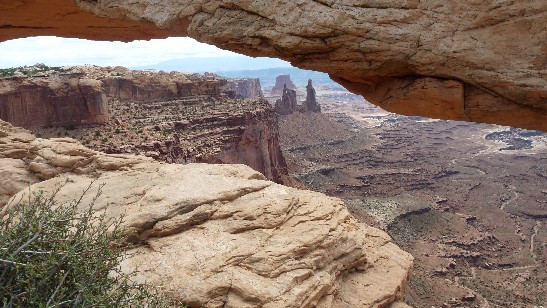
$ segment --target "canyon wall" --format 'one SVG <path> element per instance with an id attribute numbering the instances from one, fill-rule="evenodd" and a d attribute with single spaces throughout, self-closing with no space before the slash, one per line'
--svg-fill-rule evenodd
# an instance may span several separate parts
<path id="1" fill-rule="evenodd" d="M 205 156 L 203 162 L 220 163 L 233 163 L 244 164 L 262 173 L 270 180 L 288 185 L 294 182 L 288 175 L 287 165 L 283 156 L 279 142 L 279 129 L 277 116 L 272 108 L 269 106 L 265 108 L 251 113 L 247 113 L 237 117 L 231 118 L 229 122 L 240 126 L 242 131 L 237 133 L 232 142 L 224 145 L 222 151 L 216 154 Z"/>
<path id="2" fill-rule="evenodd" d="M 296 91 L 297 89 L 296 85 L 293 82 L 290 77 L 290 75 L 284 74 L 285 75 L 280 75 L 276 77 L 276 81 L 275 84 L 270 93 L 271 96 L 282 96 L 285 88 Z"/>
<path id="3" fill-rule="evenodd" d="M 281 183 L 292 185 L 294 181 L 288 177 L 287 167 L 279 145 L 277 117 L 270 104 L 263 100 L 259 79 L 225 79 L 212 74 L 189 74 L 174 72 L 168 73 L 161 71 L 135 71 L 120 67 L 81 66 L 70 69 L 71 73 L 51 73 L 37 77 L 28 77 L 0 79 L 0 118 L 16 125 L 32 128 L 43 136 L 56 137 L 73 135 L 93 148 L 109 153 L 123 153 L 144 154 L 158 160 L 175 163 L 207 162 L 245 164 L 262 173 L 269 179 Z M 49 126 L 70 127 L 70 131 L 62 131 Z M 104 124 L 99 126 L 75 127 L 82 124 Z"/>
<path id="4" fill-rule="evenodd" d="M 518 1 L 442 1 L 343 0 L 339 1 L 254 1 L 248 0 L 184 1 L 118 0 L 78 1 L 66 0 L 32 0 L 0 5 L 0 13 L 5 17 L 0 28 L 0 40 L 37 35 L 56 35 L 107 40 L 111 39 L 126 40 L 172 36 L 191 36 L 200 41 L 252 56 L 267 56 L 285 59 L 298 67 L 326 72 L 345 87 L 387 110 L 404 114 L 468 121 L 486 122 L 547 131 L 547 31 L 544 26 L 547 15 L 547 3 L 542 0 Z"/>
<path id="5" fill-rule="evenodd" d="M 65 74 L 52 77 L 16 77 L 0 79 L 0 119 L 7 121 L 15 125 L 26 127 L 36 127 L 52 125 L 59 126 L 70 126 L 103 123 L 109 119 L 108 102 L 100 81 L 90 78 L 86 78 L 80 74 Z"/>
<path id="6" fill-rule="evenodd" d="M 209 79 L 196 76 L 192 79 L 192 75 L 174 72 L 168 73 L 161 71 L 141 71 L 122 69 L 118 68 L 114 69 L 116 73 L 104 77 L 99 75 L 95 77 L 103 83 L 105 92 L 108 97 L 112 99 L 138 101 L 151 101 L 168 100 L 191 96 L 210 96 L 217 97 L 221 95 L 221 86 L 226 83 L 226 80 L 218 79 Z"/>
<path id="7" fill-rule="evenodd" d="M 231 79 L 227 79 L 226 85 L 222 87 L 224 93 L 230 93 L 231 98 L 242 99 L 255 99 L 262 98 L 263 94 L 259 78 L 233 78 Z"/>
<path id="8" fill-rule="evenodd" d="M 42 191 L 48 194 L 57 189 L 56 200 L 61 203 L 77 199 L 90 184 L 92 193 L 83 196 L 80 210 L 86 210 L 100 185 L 103 193 L 93 202 L 93 210 L 113 218 L 126 212 L 123 222 L 127 241 L 134 243 L 121 264 L 123 273 L 138 270 L 133 279 L 159 288 L 172 298 L 194 307 L 386 307 L 392 304 L 404 307 L 401 301 L 408 280 L 413 258 L 393 244 L 387 233 L 358 222 L 349 214 L 342 201 L 319 193 L 286 187 L 266 180 L 262 174 L 242 165 L 178 164 L 164 164 L 141 156 L 104 154 L 90 149 L 69 138 L 45 139 L 37 138 L 28 132 L 0 120 L 0 204 L 14 206 L 30 192 Z M 6 206 L 0 213 L 5 214 Z"/>

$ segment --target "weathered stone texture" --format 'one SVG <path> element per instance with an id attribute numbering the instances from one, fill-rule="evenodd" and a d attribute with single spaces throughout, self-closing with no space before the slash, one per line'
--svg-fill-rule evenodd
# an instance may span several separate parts
<path id="1" fill-rule="evenodd" d="M 93 181 L 92 191 L 102 184 L 102 193 L 93 206 L 95 211 L 113 218 L 125 213 L 124 225 L 128 240 L 137 245 L 126 253 L 128 257 L 121 265 L 122 271 L 140 270 L 134 279 L 158 287 L 192 307 L 382 307 L 401 300 L 410 272 L 413 257 L 395 246 L 386 233 L 357 222 L 349 213 L 341 200 L 318 193 L 294 189 L 266 181 L 263 175 L 243 165 L 163 164 L 144 157 L 125 155 L 109 155 L 88 149 L 71 139 L 39 139 L 0 120 L 0 171 L 16 178 L 8 188 L 2 180 L 0 205 L 11 197 L 10 207 L 32 190 L 50 192 L 61 186 L 56 198 L 60 202 L 73 200 Z M 94 194 L 84 195 L 81 211 L 90 202 Z"/>
<path id="2" fill-rule="evenodd" d="M 27 127 L 34 127 L 48 125 L 77 125 L 102 123 L 109 119 L 108 102 L 100 81 L 94 79 L 86 78 L 80 74 L 68 74 L 63 76 L 47 77 L 16 77 L 0 79 L 0 119 L 7 121 L 15 125 Z"/>
<path id="3" fill-rule="evenodd" d="M 277 113 L 281 115 L 285 115 L 290 114 L 296 111 L 298 107 L 297 102 L 296 90 L 289 89 L 285 84 L 283 89 L 281 99 L 276 100 L 274 109 Z"/>
<path id="4" fill-rule="evenodd" d="M 263 94 L 259 78 L 235 78 L 233 79 L 228 79 L 225 85 L 222 87 L 223 91 L 227 93 L 232 92 L 231 98 L 242 99 L 258 99 L 263 97 Z"/>
<path id="5" fill-rule="evenodd" d="M 312 85 L 312 81 L 310 78 L 306 87 L 306 99 L 302 105 L 301 107 L 301 111 L 304 112 L 321 112 L 321 108 L 317 101 L 316 96 L 316 92 Z"/>
<path id="6" fill-rule="evenodd" d="M 119 0 L 75 1 L 80 8 L 103 17 L 98 17 L 75 8 L 73 0 L 58 0 L 54 1 L 32 0 L 0 5 L 1 16 L 6 16 L 0 29 L 0 40 L 41 34 L 71 36 L 86 38 L 127 40 L 168 36 L 190 36 L 207 43 L 252 56 L 266 56 L 282 58 L 299 67 L 327 72 L 336 80 L 356 93 L 362 94 L 370 101 L 390 111 L 408 114 L 408 102 L 415 101 L 417 94 L 413 91 L 408 98 L 399 88 L 402 83 L 411 84 L 434 79 L 439 83 L 430 94 L 424 89 L 420 105 L 432 104 L 435 111 L 439 103 L 431 100 L 446 80 L 460 82 L 464 88 L 464 98 L 444 97 L 442 101 L 455 102 L 460 99 L 456 110 L 452 104 L 443 112 L 430 112 L 428 107 L 410 113 L 440 118 L 499 123 L 547 131 L 547 31 L 544 24 L 547 19 L 547 2 L 541 0 L 519 1 L 510 0 L 490 1 L 463 0 L 459 1 L 328 0 L 316 1 L 305 0 L 289 1 L 244 0 L 186 1 Z M 381 99 L 391 96 L 400 98 L 387 101 Z M 470 85 L 474 90 L 468 92 Z"/>

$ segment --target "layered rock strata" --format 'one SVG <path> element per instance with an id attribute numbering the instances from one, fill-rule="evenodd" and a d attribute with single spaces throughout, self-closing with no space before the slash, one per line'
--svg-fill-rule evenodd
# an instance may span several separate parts
<path id="1" fill-rule="evenodd" d="M 92 191 L 102 184 L 102 195 L 94 202 L 94 210 L 113 218 L 125 213 L 124 226 L 128 240 L 137 244 L 127 252 L 127 259 L 120 264 L 123 271 L 139 270 L 135 279 L 161 288 L 171 297 L 194 307 L 384 307 L 400 300 L 408 279 L 412 257 L 395 246 L 386 233 L 357 222 L 348 212 L 340 200 L 317 193 L 285 187 L 268 181 L 259 173 L 243 165 L 164 164 L 139 156 L 105 154 L 88 149 L 72 139 L 40 139 L 25 131 L 0 121 L 0 162 L 2 205 L 11 197 L 10 207 L 30 192 L 41 190 L 47 193 L 61 187 L 56 197 L 59 202 L 71 201 L 93 182 Z M 95 195 L 83 196 L 82 211 Z"/>
<path id="2" fill-rule="evenodd" d="M 152 71 L 134 71 L 128 70 L 118 76 L 97 76 L 96 78 L 103 83 L 105 94 L 111 99 L 125 100 L 146 102 L 151 101 L 169 100 L 191 96 L 209 96 L 218 97 L 222 94 L 221 87 L 227 81 L 218 79 L 209 79 L 201 77 L 190 78 L 193 76 L 175 72 L 167 73 L 162 71 L 158 72 Z"/>
<path id="3" fill-rule="evenodd" d="M 326 72 L 347 88 L 388 111 L 447 119 L 493 123 L 547 131 L 547 60 L 546 53 L 547 31 L 543 25 L 547 15 L 547 3 L 542 0 L 518 1 L 397 1 L 384 0 L 300 1 L 198 1 L 102 0 L 96 1 L 76 0 L 79 9 L 72 0 L 31 0 L 2 4 L 0 8 L 3 19 L 0 29 L 0 40 L 37 35 L 54 35 L 109 40 L 128 40 L 172 36 L 189 36 L 222 48 L 253 56 L 270 56 L 284 59 L 299 67 Z"/>
<path id="4" fill-rule="evenodd" d="M 260 83 L 260 79 L 256 78 L 236 78 L 232 79 L 227 79 L 226 85 L 223 86 L 223 92 L 227 93 L 228 97 L 238 99 L 258 99 L 263 97 L 262 88 Z"/>
<path id="5" fill-rule="evenodd" d="M 224 79 L 212 74 L 203 75 L 156 71 L 134 71 L 121 67 L 107 67 L 83 66 L 70 69 L 70 74 L 53 74 L 35 77 L 0 79 L 0 85 L 6 86 L 0 90 L 0 118 L 22 126 L 31 127 L 44 137 L 73 136 L 93 148 L 109 153 L 125 153 L 144 154 L 156 159 L 172 163 L 206 162 L 225 163 L 243 163 L 262 173 L 270 180 L 291 185 L 297 184 L 287 176 L 287 167 L 279 146 L 277 118 L 271 106 L 261 99 L 262 95 L 259 79 Z M 93 117 L 99 107 L 109 110 L 110 119 L 106 115 Z M 226 98 L 231 93 L 237 93 L 238 99 Z M 73 127 L 81 124 L 103 124 L 93 126 Z M 88 84 L 94 86 L 90 91 Z"/>
<path id="6" fill-rule="evenodd" d="M 186 74 L 174 72 L 168 73 L 161 71 L 134 71 L 121 67 L 108 67 L 82 66 L 71 68 L 65 73 L 54 72 L 26 77 L 12 77 L 0 79 L 0 119 L 22 127 L 61 126 L 72 126 L 104 123 L 110 119 L 109 100 L 127 100 L 141 102 L 168 100 L 193 96 L 208 96 L 217 98 L 227 94 L 223 91 L 228 83 L 244 84 L 248 83 L 253 85 L 245 90 L 243 86 L 238 89 L 237 96 L 242 99 L 250 99 L 261 96 L 261 92 L 256 91 L 256 80 L 237 80 L 231 81 L 215 76 L 204 76 L 196 74 Z"/>
<path id="7" fill-rule="evenodd" d="M 4 120 L 19 126 L 32 127 L 52 125 L 59 126 L 79 125 L 103 123 L 109 119 L 108 101 L 100 81 L 92 78 L 88 78 L 82 74 L 61 74 L 53 76 L 19 77 L 6 78 L 0 79 L 0 119 Z"/>
<path id="8" fill-rule="evenodd" d="M 293 82 L 290 77 L 290 75 L 284 74 L 276 77 L 276 79 L 275 84 L 270 93 L 271 96 L 280 96 L 284 94 L 285 88 L 296 91 L 297 89 L 296 85 Z"/>
<path id="9" fill-rule="evenodd" d="M 243 113 L 236 115 L 231 115 L 226 121 L 231 125 L 226 128 L 227 134 L 219 134 L 223 141 L 218 152 L 205 155 L 197 161 L 213 163 L 233 163 L 244 164 L 260 172 L 265 175 L 267 179 L 287 185 L 296 185 L 296 181 L 288 176 L 287 166 L 279 142 L 279 131 L 277 117 L 273 109 L 266 102 L 261 109 L 251 113 Z M 218 127 L 224 127 L 228 125 L 219 123 Z M 240 129 L 233 129 L 234 126 Z"/>

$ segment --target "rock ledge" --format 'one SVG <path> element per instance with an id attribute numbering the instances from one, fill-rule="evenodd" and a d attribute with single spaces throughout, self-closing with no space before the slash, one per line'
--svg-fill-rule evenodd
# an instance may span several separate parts
<path id="1" fill-rule="evenodd" d="M 95 211 L 114 217 L 124 213 L 129 240 L 139 245 L 128 253 L 128 259 L 120 265 L 127 271 L 139 268 L 138 280 L 163 288 L 170 296 L 195 307 L 384 307 L 401 300 L 411 270 L 412 256 L 396 247 L 386 233 L 357 222 L 349 213 L 341 201 L 319 193 L 294 189 L 266 181 L 263 175 L 243 165 L 212 165 L 202 164 L 174 165 L 159 163 L 143 157 L 127 155 L 109 155 L 90 150 L 70 139 L 41 139 L 4 122 L 0 122 L 0 194 L 17 200 L 30 190 L 51 191 L 61 185 L 58 197 L 60 202 L 71 200 L 93 181 L 94 188 L 103 185 L 103 193 L 95 203 Z M 93 197 L 86 196 L 83 205 Z"/>

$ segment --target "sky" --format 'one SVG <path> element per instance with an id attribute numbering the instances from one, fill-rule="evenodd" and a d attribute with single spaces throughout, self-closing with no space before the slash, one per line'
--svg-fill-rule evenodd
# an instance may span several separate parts
<path id="1" fill-rule="evenodd" d="M 198 42 L 190 38 L 171 38 L 146 41 L 136 41 L 128 43 L 118 42 L 102 42 L 78 39 L 73 39 L 54 37 L 31 37 L 22 39 L 11 40 L 0 43 L 0 68 L 6 68 L 43 63 L 49 66 L 64 66 L 90 64 L 105 66 L 113 66 L 117 65 L 129 67 L 149 65 L 173 59 L 177 59 L 197 57 L 228 57 L 237 56 L 236 53 L 220 49 L 214 46 Z"/>

